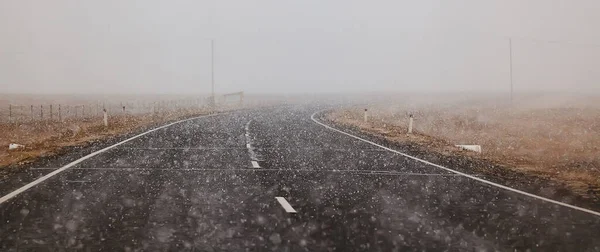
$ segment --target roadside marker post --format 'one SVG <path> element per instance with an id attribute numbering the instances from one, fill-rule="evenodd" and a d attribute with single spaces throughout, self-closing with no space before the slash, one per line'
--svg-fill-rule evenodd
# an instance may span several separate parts
<path id="1" fill-rule="evenodd" d="M 413 115 L 412 112 L 409 116 L 409 121 L 408 134 L 412 134 L 413 128 Z"/>
<path id="2" fill-rule="evenodd" d="M 107 110 L 105 109 L 103 109 L 103 122 L 105 127 L 108 127 Z"/>
<path id="3" fill-rule="evenodd" d="M 368 120 L 368 109 L 365 108 L 364 111 L 364 122 L 366 123 Z"/>

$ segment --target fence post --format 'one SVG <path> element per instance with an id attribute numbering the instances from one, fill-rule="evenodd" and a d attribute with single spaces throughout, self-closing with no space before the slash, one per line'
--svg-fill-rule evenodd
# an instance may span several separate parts
<path id="1" fill-rule="evenodd" d="M 409 122 L 408 133 L 411 134 L 412 134 L 413 128 L 413 116 L 412 112 L 409 116 Z"/>
<path id="2" fill-rule="evenodd" d="M 33 108 L 34 110 L 33 105 L 30 105 L 30 113 L 31 121 L 34 121 L 34 113 Z"/>
<path id="3" fill-rule="evenodd" d="M 364 112 L 364 122 L 366 123 L 368 120 L 368 111 L 365 107 Z"/>
<path id="4" fill-rule="evenodd" d="M 82 105 L 82 118 L 85 118 L 85 105 Z"/>
<path id="5" fill-rule="evenodd" d="M 53 118 L 53 106 L 54 105 L 50 104 L 50 113 L 49 115 L 50 117 L 51 122 Z"/>
<path id="6" fill-rule="evenodd" d="M 61 106 L 59 103 L 58 112 L 59 121 L 62 122 L 61 107 Z"/>
<path id="7" fill-rule="evenodd" d="M 42 121 L 43 119 L 43 105 L 40 105 L 40 117 Z"/>
<path id="8" fill-rule="evenodd" d="M 13 105 L 9 104 L 9 122 L 12 122 L 12 106 Z"/>

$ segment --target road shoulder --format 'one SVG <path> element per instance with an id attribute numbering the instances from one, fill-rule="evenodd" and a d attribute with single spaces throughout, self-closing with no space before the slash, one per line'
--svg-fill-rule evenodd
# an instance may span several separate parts
<path id="1" fill-rule="evenodd" d="M 338 129 L 401 152 L 445 167 L 519 190 L 541 196 L 550 199 L 597 211 L 600 210 L 600 197 L 593 191 L 582 192 L 575 190 L 564 183 L 557 181 L 512 169 L 501 163 L 478 157 L 468 152 L 458 150 L 442 140 L 427 136 L 406 136 L 406 134 L 397 134 L 391 130 L 367 126 L 355 123 L 351 120 L 342 120 L 338 117 L 331 116 L 333 111 L 329 110 L 316 114 L 316 119 Z"/>

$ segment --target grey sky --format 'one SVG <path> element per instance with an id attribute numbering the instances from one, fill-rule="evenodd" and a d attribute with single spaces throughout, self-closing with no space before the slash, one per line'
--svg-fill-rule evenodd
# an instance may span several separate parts
<path id="1" fill-rule="evenodd" d="M 508 35 L 513 37 L 515 85 L 518 90 L 544 89 L 585 91 L 598 89 L 600 54 L 600 1 L 569 0 L 375 1 L 322 1 L 314 0 L 292 1 L 248 1 L 52 0 L 0 0 L 0 92 L 74 93 L 207 93 L 210 89 L 210 38 L 216 38 L 216 74 L 217 92 L 244 91 L 255 93 L 303 92 L 420 91 L 454 91 L 459 90 L 508 91 Z"/>

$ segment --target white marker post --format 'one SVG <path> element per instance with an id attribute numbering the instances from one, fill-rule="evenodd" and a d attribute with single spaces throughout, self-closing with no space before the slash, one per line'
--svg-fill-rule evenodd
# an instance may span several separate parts
<path id="1" fill-rule="evenodd" d="M 409 121 L 408 134 L 412 134 L 413 128 L 413 114 L 410 114 L 409 117 Z"/>
<path id="2" fill-rule="evenodd" d="M 106 109 L 103 109 L 103 122 L 105 127 L 108 127 L 108 122 L 107 113 Z"/>
<path id="3" fill-rule="evenodd" d="M 368 111 L 365 107 L 364 112 L 364 122 L 366 123 L 368 120 Z"/>

